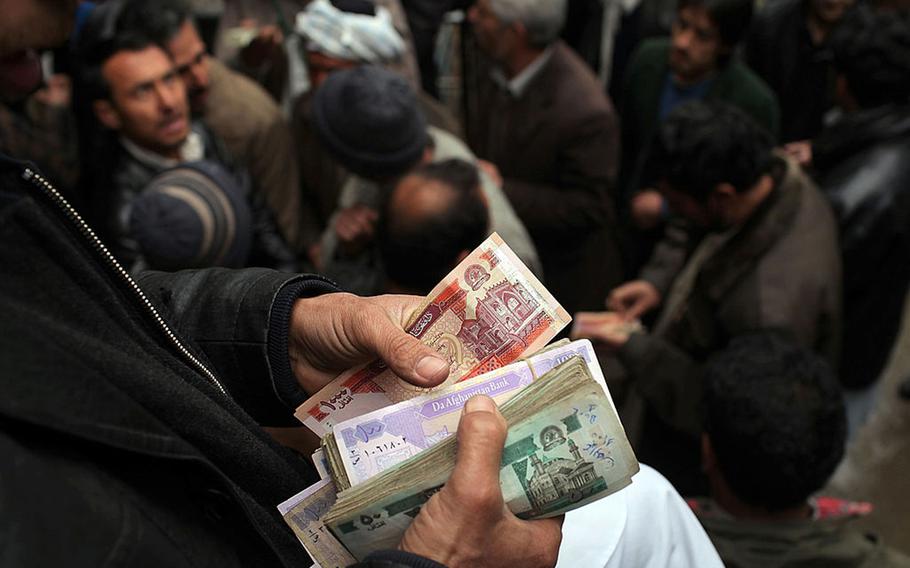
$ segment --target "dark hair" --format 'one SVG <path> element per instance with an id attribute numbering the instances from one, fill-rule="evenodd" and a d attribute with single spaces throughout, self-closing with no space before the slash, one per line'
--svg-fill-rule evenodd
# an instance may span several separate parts
<path id="1" fill-rule="evenodd" d="M 846 436 L 846 412 L 839 385 L 831 368 L 817 355 L 786 340 L 779 334 L 764 332 L 736 338 L 707 364 L 705 374 L 705 431 L 710 438 L 720 472 L 735 495 L 749 505 L 771 511 L 778 511 L 798 506 L 826 482 L 843 456 Z"/>
<path id="2" fill-rule="evenodd" d="M 77 64 L 75 74 L 75 86 L 83 100 L 89 103 L 94 100 L 110 97 L 110 89 L 103 77 L 101 70 L 105 62 L 118 52 L 125 51 L 138 51 L 158 43 L 142 29 L 124 26 L 124 20 L 128 18 L 132 2 L 128 0 L 111 0 L 95 8 L 89 16 L 79 35 L 75 50 Z"/>
<path id="3" fill-rule="evenodd" d="M 861 108 L 871 108 L 888 104 L 910 104 L 910 10 L 900 10 L 878 12 L 867 6 L 858 6 L 845 16 L 832 35 L 830 43 L 833 50 L 836 70 L 845 77 L 850 92 Z"/>
<path id="4" fill-rule="evenodd" d="M 703 203 L 719 183 L 730 183 L 739 193 L 751 188 L 762 175 L 769 172 L 776 161 L 773 154 L 773 140 L 769 133 L 738 108 L 716 101 L 692 101 L 676 107 L 661 125 L 651 145 L 645 175 L 651 183 L 664 181 L 673 189 L 687 194 Z"/>
<path id="5" fill-rule="evenodd" d="M 192 21 L 192 12 L 188 4 L 182 0 L 125 0 L 125 4 L 119 24 L 122 30 L 135 30 L 146 35 L 163 47 L 175 36 L 186 21 Z"/>
<path id="6" fill-rule="evenodd" d="M 387 202 L 378 231 L 378 244 L 387 275 L 392 282 L 420 293 L 427 293 L 455 266 L 459 252 L 473 250 L 488 234 L 489 216 L 480 188 L 480 179 L 476 166 L 463 160 L 452 159 L 419 166 L 402 179 L 417 177 L 428 182 L 436 182 L 441 189 L 438 200 L 446 203 L 436 213 L 417 218 L 391 209 L 391 199 Z"/>
<path id="7" fill-rule="evenodd" d="M 700 7 L 705 9 L 709 17 L 716 27 L 720 36 L 722 44 L 730 48 L 735 47 L 745 35 L 750 26 L 753 12 L 753 0 L 679 0 L 677 11 L 690 7 Z"/>
<path id="8" fill-rule="evenodd" d="M 342 12 L 372 16 L 376 16 L 376 5 L 368 0 L 330 0 L 330 3 L 337 9 Z"/>

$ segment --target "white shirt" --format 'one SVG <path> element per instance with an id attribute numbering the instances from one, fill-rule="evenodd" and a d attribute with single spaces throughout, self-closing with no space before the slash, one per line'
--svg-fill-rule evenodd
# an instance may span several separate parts
<path id="1" fill-rule="evenodd" d="M 204 145 L 201 135 L 196 131 L 191 129 L 186 139 L 181 146 L 179 150 L 180 160 L 171 159 L 141 147 L 124 137 L 120 137 L 120 141 L 123 146 L 136 160 L 156 168 L 165 169 L 171 168 L 183 163 L 202 160 L 204 157 Z"/>
<path id="2" fill-rule="evenodd" d="M 522 96 L 526 90 L 529 84 L 541 71 L 552 56 L 553 51 L 553 47 L 549 46 L 533 61 L 514 77 L 510 81 L 505 75 L 500 68 L 493 68 L 492 74 L 494 81 L 509 92 L 513 97 L 518 98 Z"/>
<path id="3" fill-rule="evenodd" d="M 651 467 L 641 464 L 640 472 L 634 476 L 632 484 L 623 490 L 566 514 L 562 530 L 563 539 L 560 547 L 557 568 L 619 567 L 654 568 L 678 567 L 723 568 L 723 563 L 699 521 L 679 494 L 663 476 Z"/>

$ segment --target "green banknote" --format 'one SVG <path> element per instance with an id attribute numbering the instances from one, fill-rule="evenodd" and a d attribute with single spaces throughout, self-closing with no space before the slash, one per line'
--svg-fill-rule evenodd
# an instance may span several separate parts
<path id="1" fill-rule="evenodd" d="M 592 377 L 584 360 L 574 357 L 542 376 L 500 408 L 509 425 L 501 464 L 500 481 L 505 502 L 514 513 L 523 518 L 540 518 L 559 515 L 628 486 L 639 466 L 608 395 Z M 375 550 L 394 548 L 425 502 L 444 486 L 455 464 L 455 440 L 452 436 L 401 464 L 339 494 L 337 501 L 323 518 L 323 522 L 358 560 Z"/>

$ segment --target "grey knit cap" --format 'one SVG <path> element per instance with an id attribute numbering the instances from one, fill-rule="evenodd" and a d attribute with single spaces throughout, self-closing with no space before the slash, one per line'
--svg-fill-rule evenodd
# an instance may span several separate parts
<path id="1" fill-rule="evenodd" d="M 312 106 L 313 122 L 322 142 L 343 167 L 359 175 L 371 179 L 402 175 L 418 163 L 429 142 L 426 121 L 419 108 L 415 92 L 403 77 L 376 66 L 364 65 L 355 68 L 333 72 L 315 92 Z"/>
<path id="2" fill-rule="evenodd" d="M 167 270 L 219 266 L 237 268 L 245 266 L 249 255 L 252 238 L 252 216 L 247 198 L 236 179 L 218 164 L 206 160 L 184 164 L 157 174 L 133 203 L 130 215 L 131 234 L 136 240 L 142 253 L 152 268 Z"/>

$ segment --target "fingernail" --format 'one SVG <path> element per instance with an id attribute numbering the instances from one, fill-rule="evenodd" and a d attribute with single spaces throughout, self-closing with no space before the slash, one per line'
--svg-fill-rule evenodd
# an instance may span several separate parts
<path id="1" fill-rule="evenodd" d="M 492 412 L 496 410 L 496 403 L 490 398 L 483 395 L 475 395 L 468 400 L 463 408 L 465 414 L 479 411 Z"/>
<path id="2" fill-rule="evenodd" d="M 427 355 L 419 360 L 415 368 L 418 375 L 424 380 L 430 382 L 439 382 L 439 379 L 447 373 L 449 366 L 447 362 L 437 357 Z"/>

